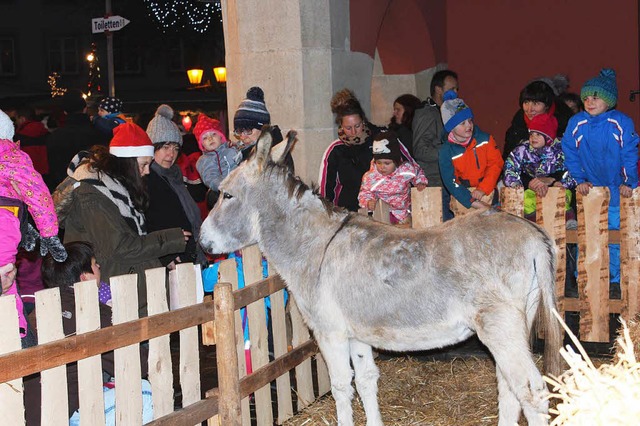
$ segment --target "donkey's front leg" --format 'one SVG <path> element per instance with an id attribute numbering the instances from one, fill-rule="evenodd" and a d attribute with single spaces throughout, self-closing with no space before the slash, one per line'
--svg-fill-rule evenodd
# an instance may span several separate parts
<path id="1" fill-rule="evenodd" d="M 330 377 L 332 394 L 336 403 L 336 407 L 338 422 L 338 426 L 353 426 L 352 401 L 354 391 L 351 385 L 352 377 L 352 371 L 349 362 L 349 340 L 342 334 L 335 333 L 328 335 L 323 335 L 318 333 L 315 337 L 326 363 Z"/>
<path id="2" fill-rule="evenodd" d="M 371 346 L 351 338 L 350 343 L 350 351 L 352 363 L 355 371 L 355 376 L 356 388 L 362 401 L 366 416 L 367 422 L 367 426 L 383 426 L 382 422 L 377 399 L 377 383 L 379 376 L 379 371 L 374 361 Z"/>

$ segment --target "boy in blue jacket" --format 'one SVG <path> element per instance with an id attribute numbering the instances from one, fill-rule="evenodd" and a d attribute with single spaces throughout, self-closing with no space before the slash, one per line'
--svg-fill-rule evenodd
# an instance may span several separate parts
<path id="1" fill-rule="evenodd" d="M 602 69 L 598 77 L 588 80 L 581 89 L 581 97 L 586 108 L 570 119 L 562 141 L 562 147 L 565 157 L 565 165 L 577 184 L 576 191 L 583 195 L 587 195 L 593 186 L 605 186 L 609 188 L 610 194 L 608 217 L 609 229 L 619 230 L 620 220 L 620 196 L 629 197 L 638 185 L 638 136 L 630 117 L 615 109 L 618 94 L 615 71 L 611 69 Z M 620 270 L 619 245 L 610 245 L 610 298 L 620 298 Z"/>

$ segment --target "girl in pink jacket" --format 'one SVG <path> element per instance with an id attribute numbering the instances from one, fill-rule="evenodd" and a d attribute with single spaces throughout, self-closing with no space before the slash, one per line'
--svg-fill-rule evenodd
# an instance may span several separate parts
<path id="1" fill-rule="evenodd" d="M 408 224 L 410 219 L 411 199 L 410 191 L 412 183 L 420 192 L 426 187 L 428 182 L 421 168 L 413 161 L 402 161 L 402 156 L 400 148 L 400 142 L 396 134 L 392 131 L 378 133 L 374 139 L 373 146 L 373 164 L 371 168 L 363 177 L 358 199 L 360 206 L 371 211 L 375 208 L 376 201 L 380 199 L 390 205 L 390 219 L 392 224 Z"/>
<path id="2" fill-rule="evenodd" d="M 27 323 L 24 316 L 22 300 L 17 293 L 15 279 L 15 264 L 17 251 L 22 238 L 22 245 L 28 250 L 33 250 L 37 238 L 40 238 L 40 252 L 43 256 L 48 250 L 57 261 L 66 260 L 66 252 L 58 237 L 58 222 L 52 198 L 41 176 L 34 168 L 30 157 L 19 149 L 19 142 L 13 143 L 14 130 L 13 121 L 0 109 L 0 228 L 4 237 L 0 240 L 0 271 L 3 294 L 15 294 L 22 338 L 26 335 Z M 26 218 L 25 205 L 31 215 L 39 233 L 28 224 Z"/>

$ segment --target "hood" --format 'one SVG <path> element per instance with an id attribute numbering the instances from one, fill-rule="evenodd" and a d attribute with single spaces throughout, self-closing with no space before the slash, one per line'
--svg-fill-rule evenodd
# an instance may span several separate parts
<path id="1" fill-rule="evenodd" d="M 75 190 L 83 179 L 98 179 L 98 174 L 89 167 L 89 160 L 83 154 L 88 155 L 88 152 L 84 151 L 74 157 L 71 162 L 67 171 L 68 176 L 63 182 L 58 185 L 52 195 L 59 222 L 59 226 L 63 228 L 67 216 L 75 199 Z"/>

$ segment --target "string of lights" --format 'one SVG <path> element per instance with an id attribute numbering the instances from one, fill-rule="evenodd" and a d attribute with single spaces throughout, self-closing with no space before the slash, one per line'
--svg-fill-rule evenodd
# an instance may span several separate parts
<path id="1" fill-rule="evenodd" d="M 60 76 L 57 72 L 53 72 L 52 74 L 48 76 L 48 82 L 50 86 L 51 93 L 51 97 L 53 98 L 57 97 L 62 96 L 66 93 L 67 89 L 66 88 L 58 87 L 58 79 L 59 81 Z"/>
<path id="2" fill-rule="evenodd" d="M 214 15 L 220 16 L 221 9 L 221 5 L 219 1 L 211 2 L 204 2 L 184 0 L 172 1 L 161 1 L 143 0 L 151 16 L 165 33 L 168 29 L 191 29 L 200 33 L 205 33 L 208 29 Z"/>

